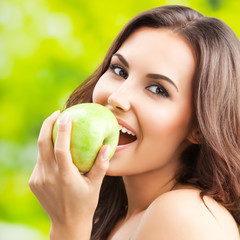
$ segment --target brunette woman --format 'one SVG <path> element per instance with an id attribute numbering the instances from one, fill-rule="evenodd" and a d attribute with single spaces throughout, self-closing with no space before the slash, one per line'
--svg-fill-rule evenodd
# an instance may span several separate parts
<path id="1" fill-rule="evenodd" d="M 60 112 L 56 112 L 44 121 L 38 141 L 39 151 L 37 163 L 29 182 L 32 190 L 51 219 L 50 239 L 64 239 L 99 240 L 112 239 L 127 240 L 181 240 L 239 240 L 238 224 L 240 224 L 240 50 L 239 40 L 233 32 L 224 22 L 215 18 L 205 17 L 195 10 L 182 6 L 164 6 L 143 12 L 128 23 L 116 38 L 99 68 L 70 95 L 66 107 L 85 102 L 94 102 L 104 105 L 112 111 L 118 120 L 120 125 L 132 132 L 131 136 L 121 133 L 117 149 L 112 159 L 108 161 L 108 146 L 103 146 L 98 155 L 92 169 L 85 175 L 80 175 L 77 169 L 72 163 L 69 147 L 71 127 L 71 120 L 66 113 L 61 122 L 55 146 L 53 147 L 51 139 L 52 127 Z"/>

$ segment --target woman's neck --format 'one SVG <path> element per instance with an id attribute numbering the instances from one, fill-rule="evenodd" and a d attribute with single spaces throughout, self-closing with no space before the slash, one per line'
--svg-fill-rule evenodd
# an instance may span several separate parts
<path id="1" fill-rule="evenodd" d="M 142 174 L 131 176 L 124 176 L 123 179 L 128 199 L 128 210 L 126 218 L 128 218 L 141 212 L 145 210 L 156 198 L 162 194 L 171 190 L 175 187 L 176 181 L 173 173 L 176 172 L 169 169 L 160 169 L 153 171 Z"/>

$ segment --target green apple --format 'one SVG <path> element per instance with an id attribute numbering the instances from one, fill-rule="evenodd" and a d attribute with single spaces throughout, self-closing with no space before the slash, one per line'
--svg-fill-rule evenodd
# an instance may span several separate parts
<path id="1" fill-rule="evenodd" d="M 99 104 L 91 103 L 84 103 L 78 104 L 70 107 L 63 111 L 68 112 L 72 120 L 72 127 L 70 145 L 70 150 L 73 162 L 81 173 L 85 173 L 89 171 L 92 166 L 101 147 L 106 144 L 110 146 L 109 159 L 112 157 L 115 151 L 118 144 L 119 136 L 119 125 L 114 115 L 110 110 L 103 106 Z M 53 143 L 55 144 L 56 137 L 60 120 L 63 114 L 62 113 L 56 121 L 53 128 Z"/>

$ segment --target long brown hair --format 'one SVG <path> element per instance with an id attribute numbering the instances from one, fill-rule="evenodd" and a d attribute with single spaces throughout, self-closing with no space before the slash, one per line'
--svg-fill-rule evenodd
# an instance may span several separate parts
<path id="1" fill-rule="evenodd" d="M 142 13 L 135 17 L 126 25 L 113 42 L 102 63 L 92 75 L 87 79 L 72 93 L 67 102 L 66 107 L 79 103 L 92 101 L 93 90 L 100 76 L 108 69 L 112 55 L 116 52 L 132 32 L 141 27 L 160 28 L 168 28 L 184 37 L 192 47 L 196 55 L 197 63 L 193 87 L 194 117 L 194 126 L 198 129 L 199 143 L 193 144 L 182 154 L 183 168 L 176 174 L 176 178 L 179 183 L 194 185 L 201 190 L 201 196 L 207 195 L 212 197 L 227 208 L 231 213 L 239 225 L 240 223 L 240 114 L 240 45 L 239 40 L 232 30 L 221 20 L 204 16 L 198 12 L 188 7 L 172 5 L 152 9 Z M 98 203 L 93 222 L 92 240 L 106 239 L 115 225 L 127 213 L 127 198 L 122 178 L 106 176 L 103 182 Z"/>

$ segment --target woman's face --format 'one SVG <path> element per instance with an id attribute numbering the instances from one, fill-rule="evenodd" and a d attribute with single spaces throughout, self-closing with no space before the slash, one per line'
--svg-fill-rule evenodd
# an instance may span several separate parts
<path id="1" fill-rule="evenodd" d="M 108 175 L 123 175 L 121 176 L 140 174 L 165 168 L 176 170 L 180 163 L 180 155 L 185 148 L 190 144 L 189 137 L 191 129 L 193 111 L 192 100 L 192 81 L 195 69 L 195 59 L 194 54 L 189 44 L 180 36 L 167 29 L 155 29 L 143 27 L 137 30 L 129 36 L 129 37 L 112 57 L 109 68 L 100 78 L 93 92 L 93 102 L 103 105 L 110 109 L 114 114 L 118 120 L 120 125 L 125 128 L 120 133 L 119 145 L 110 163 Z M 121 133 L 127 130 L 131 131 L 128 133 Z"/>

